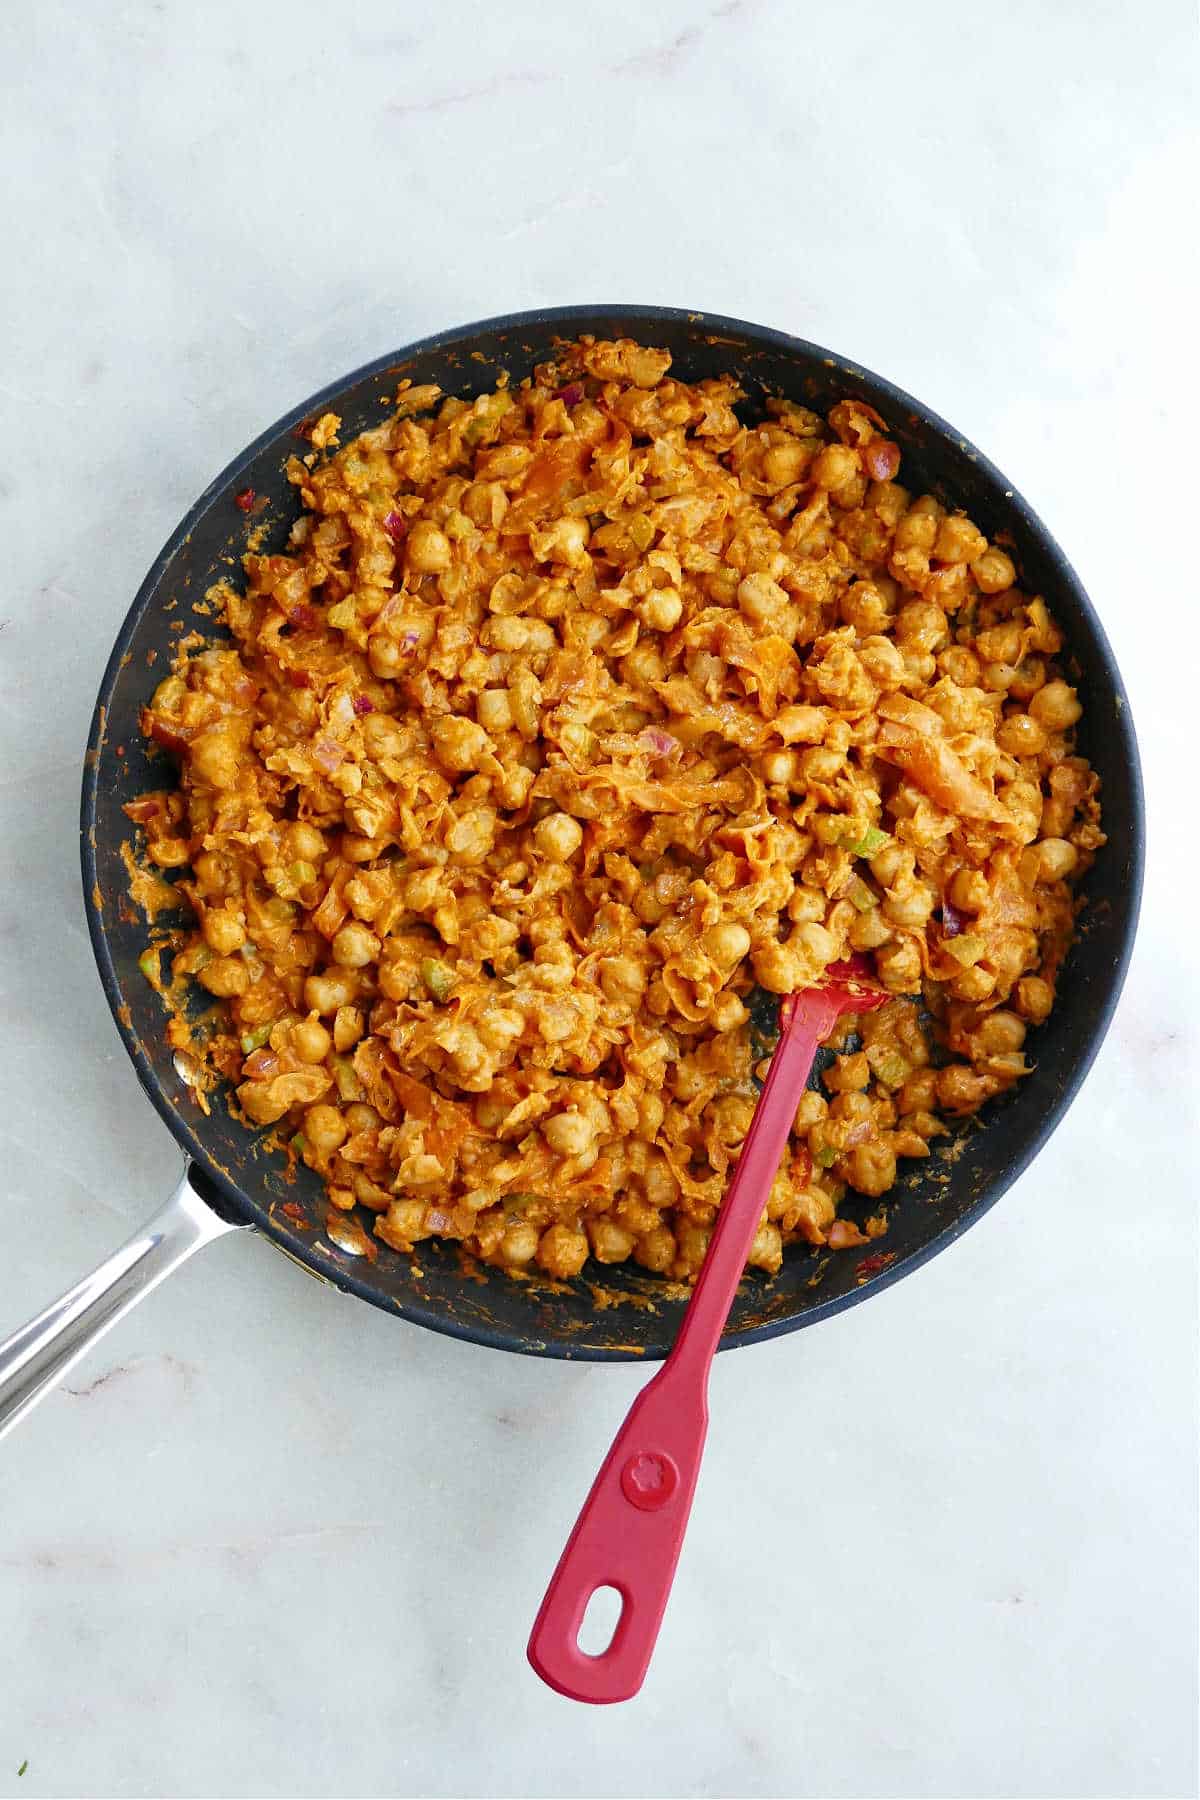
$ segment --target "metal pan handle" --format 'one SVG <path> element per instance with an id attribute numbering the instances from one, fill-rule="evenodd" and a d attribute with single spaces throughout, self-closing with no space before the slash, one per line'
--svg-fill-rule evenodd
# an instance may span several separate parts
<path id="1" fill-rule="evenodd" d="M 247 1228 L 241 1223 L 225 1219 L 202 1195 L 192 1168 L 186 1164 L 180 1183 L 168 1201 L 145 1226 L 87 1277 L 0 1343 L 0 1437 L 13 1427 L 119 1319 L 194 1253 L 232 1230 Z"/>

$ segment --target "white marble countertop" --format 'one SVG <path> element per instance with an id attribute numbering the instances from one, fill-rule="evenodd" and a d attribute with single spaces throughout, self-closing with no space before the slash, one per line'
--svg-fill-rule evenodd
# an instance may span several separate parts
<path id="1" fill-rule="evenodd" d="M 784 0 L 611 0 L 602 8 L 473 5 L 134 3 L 88 10 L 49 0 L 4 14 L 0 635 L 3 1330 L 76 1278 L 165 1196 L 178 1160 L 118 1045 L 92 965 L 77 886 L 76 815 L 82 743 L 105 654 L 145 568 L 194 495 L 264 424 L 333 376 L 447 323 L 566 300 L 653 301 L 723 311 L 793 330 L 888 373 L 983 445 L 1041 510 L 1090 586 L 1127 675 L 1146 762 L 1152 849 L 1139 950 L 1118 1020 L 1081 1099 L 1036 1165 L 963 1243 L 916 1276 L 818 1330 L 723 1359 L 714 1375 L 711 1447 L 675 1594 L 645 1691 L 627 1708 L 580 1710 L 539 1686 L 522 1659 L 527 1627 L 579 1498 L 642 1373 L 491 1356 L 336 1300 L 262 1242 L 225 1240 L 156 1294 L 0 1450 L 0 1792 L 7 1795 L 1160 1796 L 1195 1792 L 1195 1343 L 1197 989 L 1194 941 L 1194 612 L 1194 270 L 1184 265 L 1195 201 L 1195 24 L 1184 0 L 1105 4 L 789 7 Z"/>

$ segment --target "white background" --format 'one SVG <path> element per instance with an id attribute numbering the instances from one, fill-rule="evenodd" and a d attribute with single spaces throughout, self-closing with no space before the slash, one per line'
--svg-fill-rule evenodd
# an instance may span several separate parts
<path id="1" fill-rule="evenodd" d="M 912 1279 L 815 1331 L 722 1359 L 714 1377 L 711 1449 L 675 1594 L 645 1691 L 624 1709 L 580 1710 L 541 1687 L 523 1663 L 524 1635 L 579 1499 L 642 1373 L 511 1359 L 433 1337 L 326 1293 L 263 1243 L 227 1239 L 150 1300 L 0 1451 L 0 1791 L 13 1794 L 613 1796 L 1127 1796 L 1192 1794 L 1195 1780 L 1196 1041 L 1196 293 L 1195 24 L 1183 0 L 806 5 L 777 0 L 606 0 L 601 6 L 137 2 L 4 8 L 1 21 L 0 698 L 3 1329 L 97 1261 L 167 1193 L 177 1158 L 122 1053 L 93 970 L 77 886 L 76 814 L 82 744 L 106 652 L 145 568 L 196 493 L 268 421 L 340 372 L 443 325 L 539 304 L 623 299 L 722 311 L 795 331 L 891 375 L 982 445 L 1042 512 L 1091 588 L 1127 677 L 1146 759 L 1151 850 L 1142 932 L 1125 1001 L 1086 1091 L 1032 1171 L 963 1243 Z"/>

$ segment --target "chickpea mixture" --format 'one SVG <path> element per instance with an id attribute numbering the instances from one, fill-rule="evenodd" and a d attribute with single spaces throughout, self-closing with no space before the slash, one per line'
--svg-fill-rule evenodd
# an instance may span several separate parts
<path id="1" fill-rule="evenodd" d="M 144 731 L 179 758 L 179 783 L 130 804 L 153 863 L 180 875 L 196 928 L 173 939 L 175 991 L 197 984 L 220 1002 L 200 1027 L 172 1018 L 172 1037 L 233 1085 L 246 1121 L 276 1131 L 323 1180 L 335 1209 L 370 1208 L 377 1236 L 402 1253 L 429 1237 L 456 1240 L 485 1262 L 569 1278 L 594 1259 L 694 1278 L 752 1115 L 763 1054 L 747 1001 L 816 983 L 830 961 L 864 952 L 891 1000 L 839 1029 L 820 1086 L 806 1091 L 749 1260 L 774 1273 L 789 1242 L 848 1248 L 885 1227 L 838 1216 L 842 1200 L 885 1195 L 903 1158 L 925 1158 L 951 1117 L 972 1112 L 1026 1074 L 1025 1031 L 1047 1018 L 1076 912 L 1072 886 L 1101 843 L 1096 776 L 1072 747 L 1081 704 L 1058 662 L 1064 640 L 1043 599 L 1018 589 L 1013 561 L 966 517 L 901 484 L 899 451 L 870 405 L 843 399 L 825 419 L 787 400 L 767 402 L 767 423 L 742 423 L 734 380 L 673 380 L 667 351 L 584 338 L 524 380 L 468 402 L 405 383 L 389 420 L 338 449 L 336 416 L 325 415 L 288 471 L 304 505 L 285 554 L 245 556 L 245 592 L 219 590 L 231 643 L 187 639 L 143 716 Z"/>

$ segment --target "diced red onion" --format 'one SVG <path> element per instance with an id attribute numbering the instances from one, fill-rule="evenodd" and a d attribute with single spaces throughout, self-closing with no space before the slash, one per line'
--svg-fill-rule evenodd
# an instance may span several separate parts
<path id="1" fill-rule="evenodd" d="M 383 522 L 385 531 L 395 546 L 402 543 L 408 532 L 408 522 L 404 515 L 397 511 L 393 510 L 386 515 Z"/>
<path id="2" fill-rule="evenodd" d="M 584 398 L 584 389 L 581 382 L 573 382 L 559 390 L 556 397 L 562 400 L 568 408 L 574 407 Z"/>
<path id="3" fill-rule="evenodd" d="M 274 1076 L 279 1070 L 279 1053 L 265 1046 L 253 1052 L 243 1063 L 243 1075 L 251 1079 L 264 1079 Z"/>
<path id="4" fill-rule="evenodd" d="M 360 693 L 354 697 L 353 708 L 356 715 L 362 716 L 375 711 L 374 703 L 369 696 Z"/>
<path id="5" fill-rule="evenodd" d="M 963 931 L 965 923 L 964 915 L 959 912 L 948 899 L 944 899 L 940 908 L 943 935 L 948 938 L 956 937 Z"/>
<path id="6" fill-rule="evenodd" d="M 324 772 L 331 773 L 337 770 L 346 759 L 346 753 L 341 745 L 324 735 L 315 740 L 312 749 L 313 759 Z"/>
<path id="7" fill-rule="evenodd" d="M 300 603 L 288 609 L 288 620 L 295 628 L 305 630 L 313 628 L 317 622 L 317 616 L 315 611 L 308 603 Z"/>
<path id="8" fill-rule="evenodd" d="M 661 758 L 674 758 L 681 753 L 682 747 L 678 739 L 658 727 L 647 726 L 638 735 L 638 743 L 650 755 Z"/>

